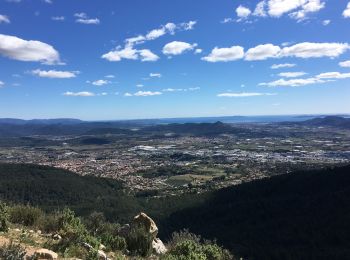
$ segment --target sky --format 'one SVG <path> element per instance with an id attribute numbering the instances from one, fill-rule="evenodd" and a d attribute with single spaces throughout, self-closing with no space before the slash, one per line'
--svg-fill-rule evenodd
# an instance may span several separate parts
<path id="1" fill-rule="evenodd" d="M 331 114 L 350 113 L 350 1 L 346 0 L 175 0 L 0 0 L 0 117 L 24 118 L 78 118 L 86 120 L 101 120 L 246 115 Z"/>

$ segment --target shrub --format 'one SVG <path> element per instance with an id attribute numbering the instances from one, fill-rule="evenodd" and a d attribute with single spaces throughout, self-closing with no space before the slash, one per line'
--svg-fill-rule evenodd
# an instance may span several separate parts
<path id="1" fill-rule="evenodd" d="M 9 227 L 9 219 L 8 208 L 6 204 L 0 201 L 0 232 L 7 232 Z"/>
<path id="2" fill-rule="evenodd" d="M 81 222 L 80 218 L 76 217 L 75 216 L 74 212 L 69 209 L 64 209 L 64 210 L 58 221 L 60 230 L 59 233 L 62 238 L 57 246 L 57 250 L 64 252 L 66 248 L 70 247 L 72 245 L 80 245 L 84 243 L 88 243 L 90 245 L 94 248 L 98 248 L 99 244 L 98 240 L 90 235 L 85 226 Z"/>
<path id="3" fill-rule="evenodd" d="M 24 259 L 26 252 L 23 247 L 18 244 L 15 244 L 11 242 L 10 244 L 0 247 L 0 259 L 11 260 L 20 260 Z"/>
<path id="4" fill-rule="evenodd" d="M 99 212 L 92 212 L 85 221 L 87 229 L 95 236 L 98 234 L 101 234 L 102 229 L 106 221 L 104 216 L 103 213 Z"/>
<path id="5" fill-rule="evenodd" d="M 126 241 L 125 238 L 119 236 L 115 236 L 107 234 L 101 237 L 102 242 L 106 247 L 108 251 L 124 251 L 127 247 Z"/>
<path id="6" fill-rule="evenodd" d="M 152 252 L 152 243 L 153 239 L 152 235 L 148 232 L 147 232 L 145 228 L 141 226 L 133 226 L 130 231 L 126 237 L 127 247 L 131 254 L 134 255 L 139 255 L 143 257 L 148 257 Z"/>
<path id="7" fill-rule="evenodd" d="M 160 259 L 165 260 L 220 260 L 229 260 L 234 259 L 228 250 L 226 250 L 219 246 L 215 243 L 208 241 L 201 242 L 201 237 L 191 233 L 186 230 L 182 231 L 173 233 L 172 238 L 168 245 L 169 251 Z"/>
<path id="8" fill-rule="evenodd" d="M 28 206 L 18 205 L 18 206 L 11 207 L 9 211 L 10 215 L 10 221 L 13 223 L 20 224 L 26 226 L 32 226 L 36 225 L 39 219 L 44 213 L 39 209 L 34 207 Z"/>
<path id="9" fill-rule="evenodd" d="M 41 216 L 38 220 L 37 223 L 37 228 L 46 233 L 58 232 L 60 229 L 59 221 L 62 215 L 63 214 L 59 212 L 55 212 L 55 213 L 47 215 L 46 214 Z"/>

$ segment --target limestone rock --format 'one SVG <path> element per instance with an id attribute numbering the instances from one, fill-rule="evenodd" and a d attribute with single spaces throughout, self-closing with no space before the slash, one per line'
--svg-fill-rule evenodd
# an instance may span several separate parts
<path id="1" fill-rule="evenodd" d="M 34 255 L 39 259 L 48 259 L 53 260 L 58 258 L 58 254 L 50 250 L 46 249 L 39 249 L 35 251 Z"/>
<path id="2" fill-rule="evenodd" d="M 137 226 L 141 226 L 145 227 L 146 231 L 148 231 L 152 235 L 154 239 L 157 237 L 158 232 L 158 228 L 153 220 L 146 214 L 142 212 L 139 215 L 135 216 L 132 224 Z"/>
<path id="3" fill-rule="evenodd" d="M 159 238 L 155 238 L 152 242 L 152 244 L 153 252 L 158 255 L 165 254 L 167 251 L 167 249 L 164 244 Z"/>

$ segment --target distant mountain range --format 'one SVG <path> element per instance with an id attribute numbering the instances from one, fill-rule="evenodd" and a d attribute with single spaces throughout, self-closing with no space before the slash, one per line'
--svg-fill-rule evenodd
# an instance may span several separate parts
<path id="1" fill-rule="evenodd" d="M 316 116 L 302 116 L 298 117 L 290 116 L 281 116 L 269 117 L 232 117 L 204 118 L 202 122 L 198 119 L 187 119 L 195 122 L 181 122 L 182 119 L 135 120 L 123 121 L 90 122 L 77 119 L 40 119 L 26 120 L 6 118 L 0 120 L 0 137 L 18 137 L 36 135 L 51 135 L 55 136 L 64 135 L 93 135 L 116 134 L 165 134 L 169 133 L 178 134 L 202 135 L 203 136 L 225 134 L 242 134 L 243 129 L 248 134 L 249 129 L 233 125 L 233 123 L 247 124 L 250 123 L 273 123 L 289 125 L 302 125 L 316 127 L 320 126 L 341 128 L 344 129 L 350 129 L 350 118 L 346 117 L 334 116 L 314 117 Z M 172 120 L 179 120 L 175 124 Z M 213 122 L 214 119 L 222 119 Z M 270 133 L 259 133 L 267 135 Z"/>

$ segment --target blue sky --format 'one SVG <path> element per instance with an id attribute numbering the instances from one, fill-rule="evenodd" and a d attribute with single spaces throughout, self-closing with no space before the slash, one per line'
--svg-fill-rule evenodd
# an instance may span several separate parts
<path id="1" fill-rule="evenodd" d="M 178 0 L 174 1 L 158 0 L 106 0 L 102 1 L 80 0 L 0 0 L 0 117 L 33 118 L 48 118 L 69 117 L 89 120 L 236 115 L 319 114 L 350 113 L 350 4 L 348 0 L 267 0 L 263 1 L 243 0 Z"/>

